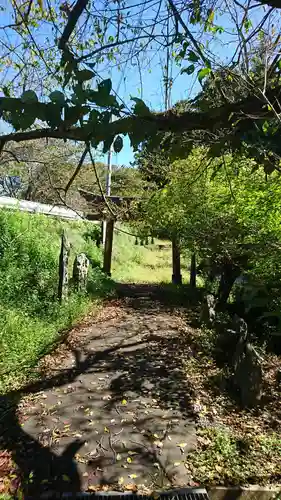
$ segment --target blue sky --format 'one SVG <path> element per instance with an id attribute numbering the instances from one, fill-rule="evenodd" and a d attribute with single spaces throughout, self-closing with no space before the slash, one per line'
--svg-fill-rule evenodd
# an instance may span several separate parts
<path id="1" fill-rule="evenodd" d="M 163 67 L 166 56 L 166 50 L 158 50 L 151 51 L 150 63 L 142 64 L 141 79 L 137 67 L 133 67 L 129 64 L 121 66 L 121 72 L 116 67 L 110 72 L 101 68 L 100 76 L 104 78 L 111 77 L 113 84 L 113 88 L 121 99 L 129 106 L 134 103 L 130 103 L 130 96 L 141 97 L 152 110 L 164 111 L 164 100 Z M 194 74 L 189 76 L 186 74 L 180 75 L 180 68 L 174 63 L 172 69 L 172 74 L 173 82 L 171 94 L 171 105 L 182 99 L 187 99 L 195 95 L 201 89 L 197 79 L 197 69 Z M 216 54 L 221 63 L 225 63 L 232 55 L 234 46 L 232 39 L 231 28 L 229 19 L 224 15 L 217 19 L 215 19 L 215 23 L 221 25 L 227 32 L 217 38 L 211 42 L 211 51 Z M 134 155 L 128 139 L 125 137 L 123 150 L 118 154 L 113 153 L 112 160 L 113 164 L 126 165 L 133 161 Z M 7 14 L 1 12 L 1 23 L 12 22 Z M 256 18 L 254 24 L 260 19 L 260 13 L 258 13 Z M 190 63 L 188 61 L 182 65 L 187 67 Z M 102 159 L 107 162 L 107 154 Z M 42 36 L 47 36 L 45 32 Z M 194 32 L 194 25 L 192 29 Z"/>

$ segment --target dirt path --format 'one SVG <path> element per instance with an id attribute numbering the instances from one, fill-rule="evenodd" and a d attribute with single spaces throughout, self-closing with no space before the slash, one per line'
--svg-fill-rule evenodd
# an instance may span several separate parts
<path id="1" fill-rule="evenodd" d="M 67 491 L 95 489 L 98 485 L 124 486 L 128 484 L 151 488 L 160 488 L 167 485 L 187 485 L 188 479 L 183 460 L 187 452 L 196 446 L 196 435 L 191 398 L 192 392 L 182 368 L 182 359 L 189 355 L 184 346 L 189 331 L 179 310 L 169 310 L 152 297 L 156 289 L 135 289 L 131 288 L 130 293 L 124 288 L 122 293 L 131 297 L 109 302 L 97 317 L 78 329 L 73 330 L 65 343 L 43 361 L 46 372 L 46 382 L 35 384 L 29 388 L 31 393 L 19 402 L 16 418 L 9 416 L 9 425 L 14 428 L 14 436 L 10 445 L 14 459 L 23 471 L 24 481 L 36 490 L 54 488 Z"/>

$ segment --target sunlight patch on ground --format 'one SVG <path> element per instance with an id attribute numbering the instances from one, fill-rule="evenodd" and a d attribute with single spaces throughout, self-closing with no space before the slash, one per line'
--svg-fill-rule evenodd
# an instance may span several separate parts
<path id="1" fill-rule="evenodd" d="M 162 240 L 155 239 L 153 245 L 149 238 L 149 245 L 136 245 L 134 237 L 121 233 L 116 232 L 114 236 L 113 256 L 112 265 L 112 278 L 117 281 L 125 282 L 148 283 L 170 283 L 172 276 L 172 253 L 171 242 Z M 186 259 L 182 259 L 182 276 L 185 283 L 189 283 L 189 277 L 188 264 Z"/>

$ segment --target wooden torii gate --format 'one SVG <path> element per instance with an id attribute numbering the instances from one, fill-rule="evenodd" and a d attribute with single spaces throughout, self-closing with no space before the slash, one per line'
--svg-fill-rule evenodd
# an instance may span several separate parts
<path id="1" fill-rule="evenodd" d="M 114 224 L 116 219 L 109 209 L 111 204 L 112 204 L 124 210 L 128 218 L 130 218 L 130 209 L 131 203 L 141 199 L 140 197 L 126 196 L 108 196 L 98 195 L 82 189 L 79 189 L 79 193 L 84 197 L 88 204 L 90 210 L 96 215 L 93 215 L 94 220 L 106 220 L 106 232 L 104 250 L 103 271 L 110 276 L 111 274 L 111 267 L 113 242 Z M 182 284 L 182 280 L 180 260 L 180 247 L 177 238 L 172 238 L 172 264 L 173 268 L 172 275 L 172 282 L 175 284 Z M 91 214 L 87 215 L 87 219 L 91 220 Z M 100 214 L 97 218 L 97 211 Z"/>
<path id="2" fill-rule="evenodd" d="M 109 277 L 111 273 L 112 249 L 113 245 L 114 223 L 116 222 L 116 218 L 110 209 L 110 205 L 116 206 L 126 211 L 128 216 L 131 203 L 141 198 L 136 197 L 122 196 L 108 196 L 98 195 L 82 189 L 79 189 L 79 193 L 84 197 L 88 204 L 90 211 L 93 211 L 93 218 L 97 220 L 97 213 L 99 213 L 99 220 L 106 221 L 106 229 L 104 249 L 103 270 Z M 87 215 L 87 219 L 91 220 L 91 214 Z"/>

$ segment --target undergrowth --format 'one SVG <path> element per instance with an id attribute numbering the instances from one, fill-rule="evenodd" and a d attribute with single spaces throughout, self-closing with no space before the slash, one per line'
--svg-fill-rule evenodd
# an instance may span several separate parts
<path id="1" fill-rule="evenodd" d="M 67 329 L 92 307 L 93 299 L 98 299 L 108 294 L 113 286 L 100 270 L 101 252 L 88 236 L 90 223 L 80 222 L 65 222 L 42 215 L 33 215 L 14 212 L 1 211 L 0 216 L 0 389 L 4 391 L 8 387 L 17 385 L 25 374 L 51 346 L 59 337 L 61 330 Z M 61 232 L 65 229 L 70 245 L 69 275 L 70 274 L 76 253 L 85 252 L 92 262 L 89 278 L 89 294 L 78 294 L 71 290 L 67 300 L 61 306 L 57 299 L 58 275 L 58 266 Z"/>
<path id="2" fill-rule="evenodd" d="M 279 481 L 281 477 L 281 439 L 279 433 L 263 434 L 259 434 L 254 429 L 250 429 L 244 435 L 232 429 L 226 429 L 207 428 L 198 430 L 197 437 L 199 445 L 197 450 L 189 454 L 188 458 L 187 467 L 192 475 L 197 478 L 195 480 L 202 484 L 225 484 L 237 485 L 256 484 L 266 484 L 274 481 Z"/>
<path id="3" fill-rule="evenodd" d="M 226 341 L 222 342 L 222 332 L 218 333 L 213 330 L 203 328 L 194 331 L 188 341 L 193 355 L 184 357 L 183 363 L 188 380 L 192 385 L 195 402 L 194 411 L 197 427 L 197 447 L 187 455 L 185 464 L 190 480 L 200 484 L 209 485 L 236 485 L 245 486 L 249 484 L 273 484 L 280 483 L 281 477 L 280 396 L 280 387 L 277 380 L 277 376 L 280 364 L 279 356 L 266 354 L 262 359 L 263 383 L 263 397 L 260 404 L 253 409 L 241 407 L 233 381 L 233 373 L 228 361 L 233 357 L 234 345 L 230 338 L 228 333 L 224 333 Z"/>

